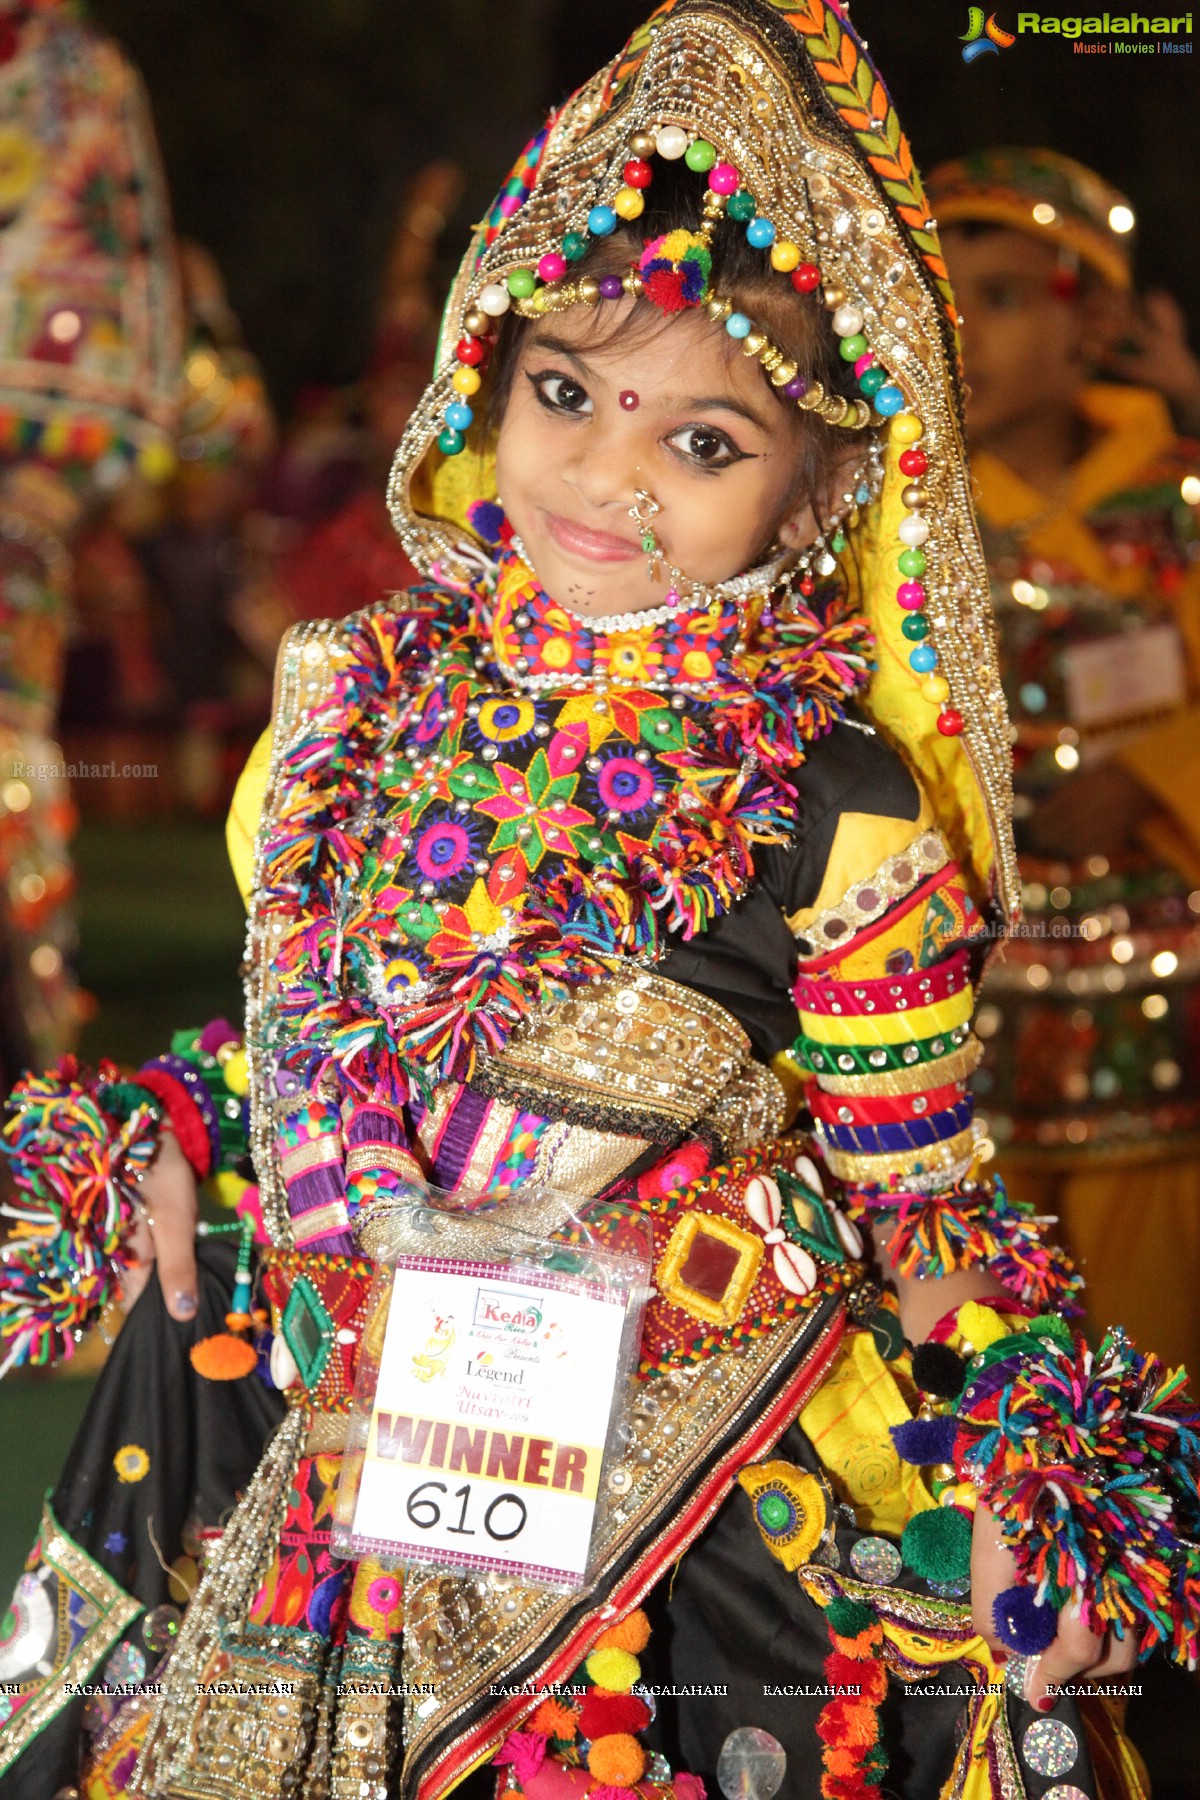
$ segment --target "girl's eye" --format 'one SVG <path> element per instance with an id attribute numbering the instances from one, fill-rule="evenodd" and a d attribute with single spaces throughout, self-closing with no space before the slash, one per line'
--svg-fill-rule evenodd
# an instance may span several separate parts
<path id="1" fill-rule="evenodd" d="M 722 432 L 711 426 L 692 425 L 681 428 L 665 441 L 682 456 L 707 470 L 722 469 L 744 459 L 745 454 Z"/>
<path id="2" fill-rule="evenodd" d="M 549 411 L 577 416 L 590 416 L 593 410 L 592 401 L 584 388 L 572 376 L 550 372 L 529 375 L 539 403 Z"/>

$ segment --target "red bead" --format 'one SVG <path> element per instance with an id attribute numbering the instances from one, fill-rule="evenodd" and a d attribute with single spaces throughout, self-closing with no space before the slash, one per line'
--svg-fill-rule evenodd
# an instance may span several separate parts
<path id="1" fill-rule="evenodd" d="M 460 363 L 470 366 L 476 366 L 482 363 L 486 354 L 484 345 L 479 339 L 465 336 L 457 343 L 455 355 Z"/>
<path id="2" fill-rule="evenodd" d="M 807 597 L 811 597 L 815 592 L 816 583 L 811 576 L 805 576 L 801 581 L 799 585 L 801 594 Z"/>
<path id="3" fill-rule="evenodd" d="M 623 177 L 625 184 L 635 189 L 646 189 L 652 182 L 652 169 L 648 162 L 640 158 L 630 159 L 624 166 Z"/>
<path id="4" fill-rule="evenodd" d="M 925 452 L 918 447 L 914 447 L 904 450 L 899 459 L 899 467 L 902 473 L 907 476 L 915 478 L 924 474 L 928 467 L 928 460 Z"/>
<path id="5" fill-rule="evenodd" d="M 939 713 L 937 721 L 937 728 L 942 735 L 949 737 L 957 736 L 962 732 L 964 724 L 963 716 L 958 709 L 951 707 L 946 707 Z"/>
<path id="6" fill-rule="evenodd" d="M 800 263 L 791 274 L 791 281 L 795 290 L 801 293 L 811 293 L 820 285 L 821 275 L 818 267 L 810 263 Z"/>

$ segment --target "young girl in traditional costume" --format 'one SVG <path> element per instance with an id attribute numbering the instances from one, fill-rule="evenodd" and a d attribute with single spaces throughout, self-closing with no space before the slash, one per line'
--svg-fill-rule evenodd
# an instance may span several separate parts
<path id="1" fill-rule="evenodd" d="M 919 181 L 887 95 L 841 14 L 819 1 L 674 0 L 533 141 L 476 237 L 452 290 L 435 378 L 399 449 L 390 493 L 399 535 L 428 585 L 340 623 L 302 626 L 284 646 L 271 744 L 243 778 L 232 841 L 251 908 L 246 1045 L 212 1026 L 132 1078 L 27 1080 L 9 1131 L 28 1220 L 90 1251 L 95 1286 L 121 1249 L 137 1167 L 161 1278 L 129 1317 L 86 1428 L 89 1476 L 64 1476 L 24 1583 L 8 1766 L 78 1780 L 84 1794 L 435 1797 L 455 1790 L 623 1800 L 714 1792 L 725 1740 L 748 1727 L 770 1733 L 767 1765 L 727 1759 L 720 1778 L 736 1794 L 787 1795 L 1095 1796 L 1143 1791 L 1111 1709 L 1054 1683 L 1126 1671 L 1156 1644 L 1195 1654 L 1195 1416 L 1179 1380 L 1115 1334 L 1093 1353 L 1068 1323 L 1077 1283 L 1024 1210 L 978 1172 L 970 1104 L 972 981 L 1014 909 L 1006 724 L 961 444 L 953 304 Z M 425 1183 L 502 1202 L 539 1187 L 569 1192 L 601 1244 L 639 1216 L 654 1234 L 654 1274 L 624 1450 L 608 1466 L 592 1576 L 570 1595 L 489 1575 L 395 1574 L 330 1556 L 330 1528 L 377 1233 L 398 1193 Z M 243 1258 L 223 1334 L 219 1258 L 206 1247 L 198 1292 L 171 1219 L 188 1218 L 196 1176 L 232 1156 L 245 1086 L 266 1246 L 254 1276 Z M 27 1237 L 10 1266 L 10 1354 L 40 1353 L 79 1318 L 34 1288 Z M 173 1423 L 132 1411 L 124 1390 L 192 1338 L 197 1392 Z M 61 1682 L 114 1666 L 158 1683 L 88 1722 L 81 1763 Z M 181 1623 L 167 1611 L 162 1565 L 181 1575 L 187 1530 L 206 1566 Z M 264 1430 L 261 1355 L 288 1408 L 247 1485 L 245 1443 Z M 152 1518 L 159 1455 L 175 1472 Z"/>

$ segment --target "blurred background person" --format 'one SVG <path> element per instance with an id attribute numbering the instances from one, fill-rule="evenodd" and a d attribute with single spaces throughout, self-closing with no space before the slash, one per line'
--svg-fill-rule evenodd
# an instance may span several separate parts
<path id="1" fill-rule="evenodd" d="M 248 546 L 253 559 L 233 604 L 236 629 L 268 674 L 274 669 L 276 650 L 286 629 L 298 620 L 345 615 L 418 579 L 396 534 L 385 500 L 391 458 L 427 382 L 435 351 L 441 296 L 435 283 L 437 243 L 462 194 L 465 174 L 454 161 L 433 161 L 419 170 L 405 195 L 385 263 L 375 315 L 372 352 L 361 379 L 353 388 L 311 393 L 285 437 L 280 452 L 263 483 L 258 510 L 249 523 Z"/>
<path id="2" fill-rule="evenodd" d="M 8 1002 L 0 1052 L 9 1063 L 52 1059 L 74 1041 L 79 1012 L 68 965 L 73 943 L 68 842 L 74 816 L 54 730 L 70 616 L 71 549 L 90 504 L 122 483 L 133 466 L 152 479 L 169 472 L 180 361 L 180 313 L 165 196 L 155 143 L 138 77 L 116 47 L 77 20 L 66 5 L 0 2 L 0 937 Z"/>
<path id="3" fill-rule="evenodd" d="M 1200 378 L 1176 309 L 1162 296 L 1144 308 L 1132 296 L 1130 249 L 1135 213 L 1126 198 L 1081 164 L 1046 150 L 992 149 L 939 168 L 930 180 L 960 312 L 969 395 L 967 419 L 1013 731 L 1027 926 L 989 976 L 977 1028 L 989 1039 L 978 1088 L 1003 1171 L 1016 1192 L 1056 1215 L 1087 1276 L 1090 1317 L 1099 1326 L 1116 1314 L 1116 1282 L 1134 1339 L 1156 1333 L 1165 1358 L 1200 1363 L 1200 1329 L 1193 1298 L 1200 1271 L 1200 704 L 1200 447 L 1178 437 L 1167 398 L 1189 417 Z M 1112 369 L 1162 380 L 1169 393 L 1096 376 Z"/>

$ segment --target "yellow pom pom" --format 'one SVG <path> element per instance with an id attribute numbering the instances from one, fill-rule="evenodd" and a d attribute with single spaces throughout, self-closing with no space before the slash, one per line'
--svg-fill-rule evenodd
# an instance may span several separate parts
<path id="1" fill-rule="evenodd" d="M 781 272 L 790 272 L 797 267 L 801 259 L 801 252 L 799 246 L 789 240 L 777 239 L 770 249 L 770 260 L 773 268 Z"/>
<path id="2" fill-rule="evenodd" d="M 920 419 L 914 414 L 901 412 L 893 416 L 891 423 L 891 433 L 893 440 L 902 445 L 910 444 L 918 440 L 923 434 L 924 428 Z"/>
<path id="3" fill-rule="evenodd" d="M 646 1766 L 645 1752 L 635 1737 L 629 1734 L 612 1734 L 594 1740 L 589 1750 L 587 1762 L 589 1771 L 601 1784 L 619 1787 L 633 1787 L 643 1776 Z"/>
<path id="4" fill-rule="evenodd" d="M 1015 1327 L 1013 1321 L 1005 1318 L 994 1310 L 975 1301 L 966 1301 L 957 1311 L 957 1330 L 961 1338 L 969 1342 L 974 1352 L 978 1354 L 1000 1339 L 1012 1335 Z"/>
<path id="5" fill-rule="evenodd" d="M 614 1648 L 636 1654 L 644 1650 L 649 1642 L 651 1631 L 649 1621 L 644 1611 L 638 1609 L 627 1617 L 604 1631 L 597 1640 L 596 1649 Z"/>
<path id="6" fill-rule="evenodd" d="M 243 1096 L 249 1091 L 249 1078 L 247 1057 L 244 1049 L 239 1049 L 226 1059 L 223 1068 L 223 1078 L 226 1085 L 234 1095 Z"/>
<path id="7" fill-rule="evenodd" d="M 622 219 L 629 221 L 637 219 L 643 213 L 645 203 L 641 191 L 624 185 L 618 192 L 613 202 L 613 208 Z"/>
<path id="8" fill-rule="evenodd" d="M 473 395 L 479 388 L 481 384 L 481 377 L 475 368 L 464 365 L 457 369 L 451 379 L 451 384 L 456 391 L 465 396 Z"/>
<path id="9" fill-rule="evenodd" d="M 921 682 L 921 691 L 925 698 L 935 704 L 939 704 L 949 698 L 950 690 L 949 684 L 945 677 L 937 674 L 931 674 Z"/>
<path id="10" fill-rule="evenodd" d="M 139 471 L 148 482 L 158 485 L 168 480 L 174 474 L 177 464 L 176 455 L 171 445 L 164 440 L 154 439 L 143 445 L 137 453 L 137 466 Z"/>
<path id="11" fill-rule="evenodd" d="M 613 1647 L 595 1649 L 588 1658 L 585 1665 L 588 1676 L 596 1686 L 615 1692 L 626 1692 L 638 1681 L 641 1671 L 637 1658 L 625 1649 Z"/>
<path id="12" fill-rule="evenodd" d="M 209 1177 L 206 1186 L 221 1207 L 231 1210 L 235 1208 L 242 1195 L 251 1184 L 234 1172 L 228 1170 L 219 1172 Z"/>

